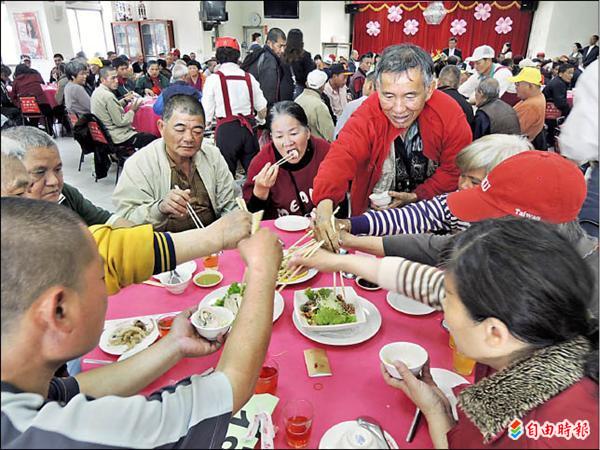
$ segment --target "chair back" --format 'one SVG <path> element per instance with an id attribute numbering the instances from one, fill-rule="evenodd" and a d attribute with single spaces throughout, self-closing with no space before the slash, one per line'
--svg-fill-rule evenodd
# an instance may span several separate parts
<path id="1" fill-rule="evenodd" d="M 88 126 L 92 139 L 96 142 L 108 145 L 110 145 L 106 137 L 103 132 L 98 125 L 98 123 L 94 121 L 89 121 Z"/>
<path id="2" fill-rule="evenodd" d="M 72 127 L 74 127 L 76 123 L 77 123 L 79 119 L 77 115 L 76 114 L 72 112 L 68 112 L 67 114 Z"/>
<path id="3" fill-rule="evenodd" d="M 35 97 L 24 96 L 19 98 L 20 103 L 20 107 L 23 114 L 41 114 L 41 111 Z"/>

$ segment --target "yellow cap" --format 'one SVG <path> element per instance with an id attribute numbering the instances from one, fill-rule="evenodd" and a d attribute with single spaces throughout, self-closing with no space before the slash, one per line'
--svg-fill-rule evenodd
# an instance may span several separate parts
<path id="1" fill-rule="evenodd" d="M 532 67 L 524 67 L 517 75 L 509 78 L 508 81 L 513 82 L 526 82 L 540 86 L 543 84 L 543 78 L 539 69 Z"/>
<path id="2" fill-rule="evenodd" d="M 88 59 L 87 63 L 91 65 L 96 65 L 100 67 L 103 67 L 103 64 L 101 60 L 97 57 L 93 57 L 89 59 Z"/>

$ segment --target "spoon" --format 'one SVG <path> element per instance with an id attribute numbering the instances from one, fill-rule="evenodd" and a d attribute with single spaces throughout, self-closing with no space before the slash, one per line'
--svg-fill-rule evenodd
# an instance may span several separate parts
<path id="1" fill-rule="evenodd" d="M 384 442 L 387 449 L 391 448 L 385 437 L 383 430 L 378 421 L 372 417 L 368 416 L 361 416 L 356 419 L 359 425 L 364 428 L 371 432 L 376 438 Z"/>
<path id="2" fill-rule="evenodd" d="M 169 284 L 177 284 L 181 282 L 181 277 L 175 268 L 173 271 L 172 270 L 170 276 L 169 280 Z"/>

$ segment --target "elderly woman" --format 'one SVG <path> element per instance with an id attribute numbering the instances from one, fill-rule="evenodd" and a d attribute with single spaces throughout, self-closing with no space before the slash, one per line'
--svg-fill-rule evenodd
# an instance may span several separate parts
<path id="1" fill-rule="evenodd" d="M 154 60 L 148 62 L 146 74 L 142 76 L 137 80 L 135 90 L 140 95 L 154 97 L 159 96 L 163 89 L 169 86 L 169 78 L 160 73 L 160 68 L 158 62 Z"/>
<path id="2" fill-rule="evenodd" d="M 201 71 L 201 66 L 199 62 L 190 60 L 187 64 L 188 73 L 186 80 L 188 84 L 196 89 L 201 92 L 203 87 L 203 81 Z"/>
<path id="3" fill-rule="evenodd" d="M 440 233 L 454 232 L 465 228 L 465 224 L 457 219 L 450 211 L 446 201 L 448 194 L 441 194 L 430 200 L 425 200 L 398 208 L 388 209 L 384 211 L 370 211 L 362 215 L 339 221 L 343 224 L 345 229 L 355 235 L 363 235 L 378 236 L 402 234 L 429 233 L 433 232 Z M 460 151 L 456 158 L 456 163 L 460 171 L 458 190 L 468 189 L 480 185 L 482 181 L 493 168 L 506 159 L 516 154 L 533 148 L 526 138 L 513 135 L 494 134 L 480 138 Z M 359 242 L 370 238 L 363 238 L 344 235 L 344 245 L 352 247 Z"/>
<path id="4" fill-rule="evenodd" d="M 84 114 L 91 113 L 91 99 L 84 86 L 89 72 L 87 65 L 75 60 L 74 60 L 66 64 L 66 74 L 69 81 L 64 90 L 64 97 L 66 110 L 79 116 Z"/>
<path id="5" fill-rule="evenodd" d="M 314 179 L 320 164 L 328 152 L 329 145 L 327 141 L 311 136 L 306 115 L 301 106 L 291 101 L 285 101 L 274 104 L 267 119 L 267 125 L 271 135 L 272 141 L 265 145 L 250 163 L 247 180 L 243 188 L 243 195 L 250 211 L 265 210 L 264 219 L 272 219 L 286 215 L 309 215 L 315 206 L 312 202 L 311 196 Z"/>
<path id="6" fill-rule="evenodd" d="M 14 73 L 14 79 L 10 96 L 13 103 L 20 108 L 20 97 L 35 97 L 41 111 L 50 125 L 53 123 L 53 111 L 45 96 L 41 86 L 45 83 L 39 72 L 29 67 L 25 64 L 20 64 L 16 66 Z M 33 124 L 37 125 L 39 119 L 30 119 Z M 51 132 L 52 127 L 49 126 Z"/>
<path id="7" fill-rule="evenodd" d="M 478 108 L 475 115 L 474 124 L 473 138 L 477 139 L 485 135 L 498 133 L 520 135 L 521 131 L 517 114 L 512 107 L 499 98 L 500 86 L 497 80 L 493 78 L 486 78 L 481 81 L 475 91 L 475 103 Z"/>

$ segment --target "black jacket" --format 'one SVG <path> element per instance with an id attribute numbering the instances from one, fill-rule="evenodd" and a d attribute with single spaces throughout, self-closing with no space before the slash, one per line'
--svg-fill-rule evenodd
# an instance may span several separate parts
<path id="1" fill-rule="evenodd" d="M 463 62 L 462 52 L 460 49 L 456 48 L 454 50 L 454 56 L 455 56 L 459 57 Z M 441 52 L 447 55 L 445 56 L 449 56 L 449 48 L 444 48 Z"/>
<path id="2" fill-rule="evenodd" d="M 314 62 L 310 53 L 305 50 L 302 56 L 298 61 L 291 63 L 291 67 L 294 75 L 296 84 L 300 85 L 304 87 L 305 86 L 308 74 L 317 67 Z"/>
<path id="3" fill-rule="evenodd" d="M 582 64 L 584 68 L 586 67 L 599 57 L 599 49 L 598 45 L 593 45 L 595 46 L 588 46 L 583 49 L 581 53 L 582 53 L 583 57 Z"/>
<path id="4" fill-rule="evenodd" d="M 450 96 L 458 103 L 465 113 L 468 122 L 472 130 L 474 125 L 474 115 L 473 108 L 468 102 L 466 98 L 455 89 L 448 87 L 441 87 L 437 89 L 445 93 Z"/>
<path id="5" fill-rule="evenodd" d="M 280 101 L 293 99 L 293 82 L 290 68 L 280 60 L 266 44 L 261 50 L 257 50 L 248 54 L 241 66 L 242 69 L 250 73 L 256 78 L 267 101 L 268 107 Z"/>
<path id="6" fill-rule="evenodd" d="M 569 87 L 567 83 L 563 79 L 556 75 L 546 86 L 543 91 L 544 96 L 548 102 L 553 102 L 556 107 L 566 116 L 569 114 L 571 108 L 568 103 L 567 98 L 567 91 Z"/>

